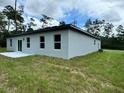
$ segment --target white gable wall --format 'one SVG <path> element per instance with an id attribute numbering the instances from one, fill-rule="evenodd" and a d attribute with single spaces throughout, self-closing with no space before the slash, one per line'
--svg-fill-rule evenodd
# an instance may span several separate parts
<path id="1" fill-rule="evenodd" d="M 101 49 L 101 41 L 97 39 L 91 37 L 83 34 L 80 32 L 73 31 L 69 31 L 69 45 L 67 46 L 69 46 L 68 50 L 69 48 L 69 52 L 68 55 L 69 53 L 68 57 L 69 59 L 73 57 L 78 56 L 84 55 L 92 52 L 99 51 L 97 50 Z M 96 40 L 96 44 L 94 46 L 94 40 Z"/>

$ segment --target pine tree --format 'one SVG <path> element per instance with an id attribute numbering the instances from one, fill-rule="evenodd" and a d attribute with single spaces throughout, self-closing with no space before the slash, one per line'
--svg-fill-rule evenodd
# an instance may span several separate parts
<path id="1" fill-rule="evenodd" d="M 116 31 L 119 33 L 117 35 L 119 39 L 124 40 L 124 29 L 123 25 L 119 25 L 116 29 Z"/>
<path id="2" fill-rule="evenodd" d="M 85 24 L 85 27 L 88 28 L 92 25 L 92 23 L 91 19 L 88 19 Z"/>
<path id="3" fill-rule="evenodd" d="M 3 14 L 7 17 L 8 21 L 7 24 L 8 22 L 8 32 L 10 29 L 10 25 L 14 25 L 15 27 L 15 31 L 17 31 L 21 28 L 19 27 L 22 27 L 22 23 L 24 22 L 24 18 L 22 17 L 22 13 L 23 13 L 21 9 L 20 10 L 16 10 L 15 12 L 15 10 L 12 6 L 8 5 L 7 7 L 6 5 L 3 11 Z M 16 18 L 15 16 L 16 13 Z M 16 21 L 15 22 L 15 20 L 16 20 Z"/>

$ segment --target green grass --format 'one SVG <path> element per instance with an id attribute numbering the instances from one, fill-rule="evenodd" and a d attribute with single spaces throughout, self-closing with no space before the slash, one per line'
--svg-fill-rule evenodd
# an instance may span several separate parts
<path id="1" fill-rule="evenodd" d="M 0 48 L 0 52 L 6 52 L 6 48 Z"/>
<path id="2" fill-rule="evenodd" d="M 19 58 L 15 59 L 2 56 L 0 56 L 0 93 L 124 93 L 124 52 L 120 51 L 117 51 L 107 50 L 103 52 L 102 53 L 98 52 L 90 54 L 85 56 L 79 57 L 74 58 L 70 60 L 65 60 L 57 58 L 42 56 L 34 56 Z M 5 52 L 5 49 L 0 49 L 0 52 L 4 50 Z"/>

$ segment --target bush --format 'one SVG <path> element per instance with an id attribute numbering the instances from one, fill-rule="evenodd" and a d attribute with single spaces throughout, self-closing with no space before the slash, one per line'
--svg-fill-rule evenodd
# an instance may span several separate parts
<path id="1" fill-rule="evenodd" d="M 6 47 L 6 38 L 11 35 L 7 32 L 1 32 L 0 35 L 0 47 Z"/>

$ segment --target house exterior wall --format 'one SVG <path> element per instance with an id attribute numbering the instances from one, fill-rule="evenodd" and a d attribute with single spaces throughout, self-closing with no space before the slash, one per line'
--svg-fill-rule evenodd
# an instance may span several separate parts
<path id="1" fill-rule="evenodd" d="M 18 51 L 18 40 L 22 40 L 22 52 L 27 53 L 37 54 L 50 56 L 64 58 L 64 59 L 68 59 L 68 32 L 70 32 L 66 30 L 64 31 L 55 31 L 42 33 L 36 34 L 33 35 L 33 34 L 30 35 L 20 36 L 12 38 L 8 38 L 7 41 L 7 50 L 12 51 Z M 60 34 L 61 36 L 61 49 L 54 49 L 54 35 L 57 35 L 55 34 Z M 45 48 L 43 49 L 40 48 L 40 36 L 45 36 Z M 27 48 L 27 43 L 26 38 L 29 37 L 30 37 L 30 48 Z M 13 45 L 14 46 L 10 47 L 10 39 L 14 40 L 13 41 Z"/>
<path id="2" fill-rule="evenodd" d="M 14 38 L 7 38 L 6 42 L 7 40 L 7 50 L 10 51 L 16 51 L 16 39 Z M 10 45 L 10 39 L 12 39 L 12 48 Z"/>
<path id="3" fill-rule="evenodd" d="M 91 37 L 80 33 L 80 32 L 73 31 L 69 31 L 69 38 L 68 36 L 69 40 L 68 38 L 69 45 L 67 46 L 69 46 L 68 50 L 69 48 L 68 55 L 68 59 L 69 59 L 76 56 L 86 55 L 86 54 L 94 52 L 99 50 L 100 48 L 101 50 L 101 41 L 97 39 Z M 95 39 L 95 43 L 94 45 L 94 41 Z"/>
<path id="4" fill-rule="evenodd" d="M 35 34 L 21 36 L 10 38 L 7 39 L 7 50 L 12 51 L 18 51 L 18 40 L 22 40 L 22 52 L 27 53 L 37 54 L 50 56 L 62 58 L 67 59 L 69 59 L 73 57 L 78 56 L 84 55 L 92 52 L 99 51 L 97 50 L 101 49 L 101 41 L 97 39 L 91 37 L 83 34 L 79 32 L 68 30 L 64 30 L 62 31 L 54 31 Z M 55 34 L 60 34 L 61 36 L 61 49 L 54 49 L 54 35 L 57 35 Z M 40 48 L 40 36 L 45 36 L 45 48 L 43 49 Z M 27 48 L 27 43 L 26 38 L 29 37 L 30 37 L 30 48 Z M 13 42 L 12 47 L 10 45 L 10 40 L 11 38 Z M 94 41 L 95 39 L 95 43 L 94 45 Z"/>

